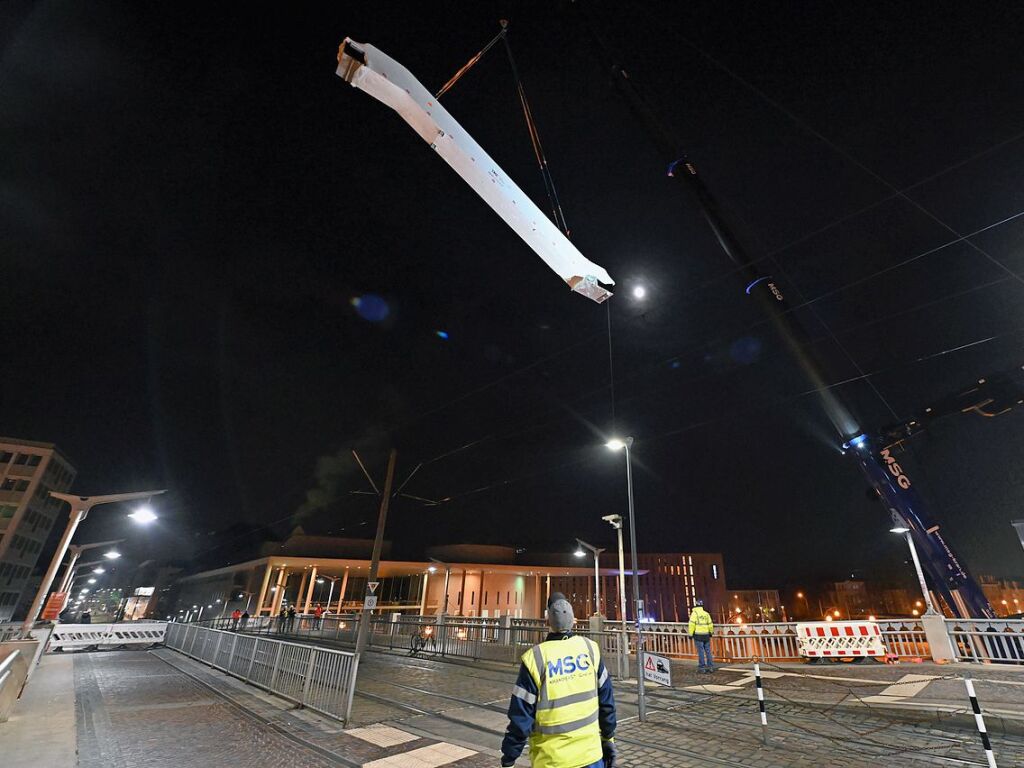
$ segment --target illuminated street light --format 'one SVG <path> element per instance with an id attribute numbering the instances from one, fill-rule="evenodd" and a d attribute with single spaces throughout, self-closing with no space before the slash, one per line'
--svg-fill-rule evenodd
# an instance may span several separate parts
<path id="1" fill-rule="evenodd" d="M 930 615 L 936 614 L 937 612 L 932 602 L 916 548 L 911 533 L 911 529 L 905 526 L 893 512 L 893 522 L 894 526 L 889 532 L 904 536 L 909 548 L 924 600 L 924 602 L 927 607 L 926 613 Z M 917 606 L 921 606 L 921 602 L 917 602 Z M 914 615 L 918 615 L 915 610 Z"/>
<path id="2" fill-rule="evenodd" d="M 86 582 L 90 584 L 94 584 L 98 581 L 94 578 L 89 578 Z"/>
<path id="3" fill-rule="evenodd" d="M 644 681 L 644 652 L 640 604 L 638 559 L 632 472 L 631 451 L 634 439 L 631 435 L 624 439 L 613 437 L 606 443 L 606 447 L 614 451 L 625 450 L 627 483 L 628 513 L 630 532 L 630 545 L 633 574 L 633 595 L 636 641 L 637 681 Z M 646 719 L 645 686 L 640 682 L 637 687 L 638 720 L 643 723 Z"/>
<path id="4" fill-rule="evenodd" d="M 137 523 L 145 525 L 153 522 L 158 519 L 158 517 L 149 506 L 142 506 L 126 516 L 132 519 Z"/>
<path id="5" fill-rule="evenodd" d="M 635 299 L 641 300 L 645 298 L 647 294 L 647 289 L 642 285 L 636 285 L 632 290 L 632 294 Z"/>
<path id="6" fill-rule="evenodd" d="M 594 593 L 595 605 L 595 615 L 600 615 L 600 569 L 599 560 L 600 554 L 606 551 L 602 548 L 598 548 L 582 540 L 577 538 L 577 549 L 574 555 L 580 557 L 585 555 L 584 549 L 588 550 L 593 553 L 594 559 L 594 579 L 595 589 Z"/>
<path id="7" fill-rule="evenodd" d="M 436 566 L 428 566 L 427 571 L 432 574 L 436 572 L 437 570 Z"/>
<path id="8" fill-rule="evenodd" d="M 31 631 L 40 612 L 44 601 L 52 586 L 58 569 L 70 547 L 72 539 L 78 527 L 86 518 L 92 508 L 99 505 L 143 499 L 164 493 L 164 489 L 141 492 L 95 496 L 90 497 L 73 495 L 51 491 L 50 497 L 68 502 L 71 508 L 67 526 L 54 553 L 49 566 L 41 581 L 39 589 L 26 615 L 22 628 L 24 633 Z"/>
<path id="9" fill-rule="evenodd" d="M 97 567 L 92 570 L 92 573 L 97 574 L 102 574 L 106 572 L 104 568 L 100 566 Z"/>
<path id="10" fill-rule="evenodd" d="M 833 616 L 837 618 L 841 615 L 839 610 L 835 610 L 833 613 Z"/>
<path id="11" fill-rule="evenodd" d="M 107 551 L 103 556 L 107 559 L 111 560 L 115 560 L 121 557 L 121 553 L 120 553 L 115 550 Z"/>

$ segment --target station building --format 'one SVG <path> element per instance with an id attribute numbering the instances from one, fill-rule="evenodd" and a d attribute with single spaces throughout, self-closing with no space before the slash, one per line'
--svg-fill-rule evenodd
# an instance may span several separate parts
<path id="1" fill-rule="evenodd" d="M 618 556 L 602 556 L 599 565 L 599 602 L 595 600 L 595 572 L 592 558 L 580 559 L 568 554 L 527 553 L 510 547 L 468 544 L 429 548 L 426 559 L 404 560 L 391 558 L 386 544 L 378 571 L 377 612 L 491 618 L 496 617 L 541 618 L 550 592 L 563 592 L 569 599 L 578 618 L 589 616 L 597 609 L 610 620 L 621 620 Z M 264 545 L 262 555 L 247 561 L 189 575 L 177 580 L 174 599 L 167 602 L 160 616 L 223 616 L 236 609 L 248 611 L 252 616 L 278 614 L 282 608 L 294 606 L 299 613 L 311 612 L 317 605 L 333 614 L 360 610 L 367 589 L 372 541 L 307 535 L 299 530 L 284 542 Z M 721 554 L 660 553 L 639 555 L 640 592 L 646 620 L 675 622 L 687 620 L 694 600 L 700 598 L 715 611 L 726 604 L 725 568 Z M 632 620 L 632 570 L 626 569 L 626 619 Z"/>

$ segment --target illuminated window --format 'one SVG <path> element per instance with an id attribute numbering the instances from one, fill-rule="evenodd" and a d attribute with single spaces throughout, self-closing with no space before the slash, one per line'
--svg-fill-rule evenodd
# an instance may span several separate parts
<path id="1" fill-rule="evenodd" d="M 718 568 L 717 564 L 712 564 L 712 571 L 713 579 L 717 580 L 719 577 L 718 572 Z"/>

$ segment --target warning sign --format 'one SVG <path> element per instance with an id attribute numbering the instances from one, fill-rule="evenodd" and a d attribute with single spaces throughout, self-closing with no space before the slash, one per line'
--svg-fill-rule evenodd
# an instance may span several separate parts
<path id="1" fill-rule="evenodd" d="M 378 588 L 380 581 L 369 581 L 367 585 L 369 593 L 372 595 L 375 594 L 377 588 Z"/>
<path id="2" fill-rule="evenodd" d="M 376 609 L 377 605 L 377 597 L 373 595 L 367 595 L 364 599 L 364 610 L 371 610 Z"/>
<path id="3" fill-rule="evenodd" d="M 644 676 L 645 680 L 664 686 L 671 686 L 671 668 L 668 658 L 651 654 L 644 654 Z"/>

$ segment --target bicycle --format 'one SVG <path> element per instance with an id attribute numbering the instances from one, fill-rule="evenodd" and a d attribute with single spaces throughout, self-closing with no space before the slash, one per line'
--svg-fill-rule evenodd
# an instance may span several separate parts
<path id="1" fill-rule="evenodd" d="M 410 636 L 410 656 L 415 656 L 429 647 L 430 652 L 437 653 L 437 646 L 436 639 L 434 635 L 434 627 L 428 625 L 426 626 L 421 626 L 419 632 Z"/>

